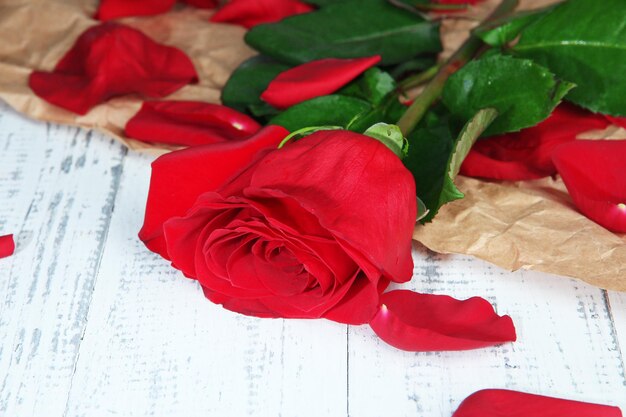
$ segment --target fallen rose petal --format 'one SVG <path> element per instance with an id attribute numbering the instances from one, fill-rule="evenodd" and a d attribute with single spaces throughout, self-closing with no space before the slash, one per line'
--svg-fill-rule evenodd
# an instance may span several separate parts
<path id="1" fill-rule="evenodd" d="M 96 19 L 104 21 L 130 16 L 139 16 L 154 15 L 164 13 L 170 10 L 174 4 L 176 0 L 101 0 L 98 10 L 96 14 Z"/>
<path id="2" fill-rule="evenodd" d="M 159 102 L 145 102 L 138 113 L 127 122 L 124 133 L 129 137 L 143 141 L 189 146 L 195 146 L 248 138 L 260 130 L 261 126 L 253 119 L 248 116 L 226 106 L 208 103 L 185 101 L 161 101 Z"/>
<path id="3" fill-rule="evenodd" d="M 464 400 L 453 415 L 453 417 L 623 417 L 619 407 L 575 401 L 501 389 L 486 389 L 474 393 Z"/>
<path id="4" fill-rule="evenodd" d="M 587 217 L 609 230 L 618 233 L 626 233 L 626 140 L 578 140 L 560 146 L 554 150 L 553 161 L 567 188 L 569 193 L 578 209 Z"/>
<path id="5" fill-rule="evenodd" d="M 94 106 L 112 97 L 126 94 L 135 93 L 154 98 L 167 96 L 187 84 L 197 81 L 197 75 L 191 60 L 179 49 L 158 44 L 139 31 L 113 22 L 106 22 L 88 29 L 78 39 L 74 45 L 59 62 L 53 72 L 34 71 L 29 78 L 29 86 L 40 97 L 53 104 L 79 114 L 84 114 Z"/>
<path id="6" fill-rule="evenodd" d="M 261 24 L 277 22 L 289 16 L 313 11 L 315 7 L 297 0 L 230 0 L 209 19 L 213 22 L 228 23 L 240 25 L 249 28 Z"/>
<path id="7" fill-rule="evenodd" d="M 626 117 L 620 117 L 605 115 L 605 117 L 608 121 L 617 126 L 626 129 Z"/>
<path id="8" fill-rule="evenodd" d="M 213 9 L 219 5 L 219 0 L 182 0 L 187 4 L 197 8 L 209 9 Z"/>
<path id="9" fill-rule="evenodd" d="M 201 194 L 218 188 L 228 179 L 247 166 L 261 150 L 274 148 L 290 133 L 283 128 L 276 126 L 268 126 L 249 139 L 242 141 L 234 141 L 194 147 L 164 155 L 153 162 L 151 179 L 144 223 L 139 236 L 149 249 L 169 260 L 163 233 L 163 223 L 173 217 L 184 215 Z"/>
<path id="10" fill-rule="evenodd" d="M 0 259 L 13 255 L 15 249 L 15 245 L 13 235 L 9 233 L 9 235 L 0 236 Z"/>
<path id="11" fill-rule="evenodd" d="M 341 59 L 329 58 L 309 62 L 284 71 L 271 81 L 266 90 L 262 94 L 260 98 L 277 108 L 283 109 L 313 98 L 333 93 L 357 77 L 365 71 L 380 62 L 381 57 L 377 55 L 371 57 L 351 59 Z"/>
<path id="12" fill-rule="evenodd" d="M 553 112 L 550 117 L 536 126 L 517 132 L 480 140 L 475 144 L 463 163 L 460 171 L 462 175 L 473 177 L 514 181 L 536 179 L 556 174 L 556 169 L 552 161 L 552 154 L 555 148 L 561 144 L 575 140 L 577 134 L 594 129 L 602 129 L 608 124 L 605 118 L 569 104 L 564 103 L 557 107 Z"/>
<path id="13" fill-rule="evenodd" d="M 474 349 L 516 340 L 515 328 L 510 316 L 498 316 L 489 302 L 479 297 L 475 297 L 461 301 L 445 295 L 422 294 L 406 290 L 395 290 L 380 295 L 381 307 L 370 323 L 373 330 L 385 342 L 399 349 L 410 351 L 446 351 Z"/>

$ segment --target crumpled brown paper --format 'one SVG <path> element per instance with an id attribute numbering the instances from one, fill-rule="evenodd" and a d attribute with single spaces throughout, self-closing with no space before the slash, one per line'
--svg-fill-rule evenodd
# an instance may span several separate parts
<path id="1" fill-rule="evenodd" d="M 548 178 L 534 181 L 510 182 L 490 182 L 460 176 L 455 182 L 465 194 L 465 198 L 443 206 L 432 223 L 416 227 L 413 238 L 436 252 L 470 254 L 509 270 L 532 269 L 581 279 L 591 284 L 607 289 L 626 291 L 626 236 L 612 233 L 583 216 L 576 209 L 561 179 Z"/>
<path id="2" fill-rule="evenodd" d="M 548 179 L 518 183 L 490 182 L 460 177 L 456 182 L 467 197 L 443 207 L 433 223 L 415 228 L 414 238 L 433 250 L 440 252 L 470 254 L 508 269 L 528 268 L 578 278 L 603 288 L 626 291 L 626 237 L 613 234 L 592 222 L 577 212 L 560 180 Z M 140 108 L 141 98 L 129 96 L 117 98 L 96 107 L 85 116 L 79 116 L 49 104 L 35 96 L 28 87 L 27 78 L 32 69 L 50 70 L 84 30 L 98 22 L 90 18 L 97 8 L 97 0 L 3 0 L 0 4 L 0 97 L 20 112 L 37 119 L 98 129 L 115 137 L 133 149 L 163 150 L 164 146 L 155 146 L 123 137 L 123 129 L 127 120 Z M 159 16 L 122 19 L 123 22 L 141 30 L 158 42 L 178 47 L 188 54 L 193 61 L 199 74 L 200 84 L 185 87 L 167 98 L 218 103 L 220 91 L 230 74 L 241 62 L 255 53 L 243 43 L 244 29 L 235 26 L 208 23 L 210 12 L 186 8 Z M 499 0 L 486 0 L 465 14 L 444 21 L 442 27 L 445 50 L 443 56 L 449 55 L 467 36 L 468 32 L 494 8 Z M 591 138 L 624 138 L 626 131 L 610 127 L 605 130 L 582 135 Z M 543 7 L 559 0 L 521 0 L 520 9 Z"/>
<path id="3" fill-rule="evenodd" d="M 173 149 L 163 145 L 156 146 L 124 137 L 125 123 L 139 110 L 142 100 L 135 96 L 125 96 L 113 99 L 96 107 L 82 117 L 48 103 L 36 96 L 27 85 L 28 76 L 33 69 L 52 70 L 61 57 L 69 50 L 83 30 L 100 22 L 91 18 L 97 8 L 98 0 L 3 0 L 0 4 L 0 97 L 16 110 L 36 119 L 97 129 L 113 136 L 132 149 Z M 173 100 L 194 100 L 212 103 L 219 103 L 221 89 L 234 69 L 246 59 L 256 53 L 242 41 L 246 30 L 235 25 L 216 24 L 208 22 L 211 11 L 188 8 L 182 8 L 163 15 L 146 17 L 121 19 L 121 22 L 139 29 L 158 42 L 180 48 L 192 59 L 199 76 L 200 83 L 186 86 L 166 98 Z"/>

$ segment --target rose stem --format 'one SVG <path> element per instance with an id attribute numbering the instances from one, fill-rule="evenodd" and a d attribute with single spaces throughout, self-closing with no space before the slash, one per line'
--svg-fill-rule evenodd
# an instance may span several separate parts
<path id="1" fill-rule="evenodd" d="M 469 37 L 453 55 L 441 66 L 436 74 L 426 86 L 421 94 L 417 97 L 397 123 L 405 137 L 409 135 L 430 107 L 439 97 L 448 78 L 459 69 L 473 57 L 483 44 L 480 38 L 471 33 Z M 487 19 L 483 23 L 483 24 L 502 17 L 512 12 L 518 4 L 518 0 L 503 0 Z"/>
<path id="2" fill-rule="evenodd" d="M 398 83 L 398 90 L 405 91 L 411 88 L 416 87 L 432 79 L 436 75 L 440 68 L 442 64 L 437 64 L 422 72 L 412 75 L 404 79 Z"/>

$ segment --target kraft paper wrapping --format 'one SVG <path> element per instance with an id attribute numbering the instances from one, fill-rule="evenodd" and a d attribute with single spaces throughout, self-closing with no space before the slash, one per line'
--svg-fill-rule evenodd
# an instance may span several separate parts
<path id="1" fill-rule="evenodd" d="M 174 148 L 163 145 L 156 146 L 124 137 L 125 123 L 139 110 L 142 100 L 135 96 L 119 97 L 97 106 L 83 117 L 48 103 L 34 95 L 28 86 L 28 76 L 33 69 L 50 71 L 73 44 L 80 34 L 89 27 L 100 23 L 92 18 L 98 5 L 98 0 L 3 0 L 0 4 L 0 97 L 16 110 L 36 119 L 96 129 L 116 138 L 132 149 L 147 149 L 161 151 Z M 164 99 L 177 100 L 193 100 L 219 104 L 220 92 L 231 73 L 242 62 L 256 53 L 243 42 L 245 29 L 232 25 L 208 23 L 211 11 L 188 8 L 182 8 L 166 14 L 148 17 L 120 19 L 120 22 L 139 29 L 157 42 L 180 48 L 192 59 L 199 76 L 199 83 L 186 86 Z"/>
<path id="2" fill-rule="evenodd" d="M 490 182 L 460 177 L 456 182 L 467 198 L 446 205 L 431 224 L 416 227 L 413 238 L 437 252 L 470 254 L 510 270 L 525 268 L 578 278 L 602 288 L 626 291 L 626 236 L 614 235 L 578 213 L 560 180 L 551 178 L 517 183 Z M 33 118 L 100 130 L 118 139 L 131 148 L 164 152 L 168 147 L 152 145 L 126 138 L 123 129 L 128 119 L 134 115 L 141 105 L 140 97 L 128 96 L 117 98 L 96 107 L 85 116 L 79 116 L 49 104 L 35 96 L 27 85 L 27 77 L 33 69 L 50 70 L 86 28 L 99 23 L 91 18 L 97 7 L 97 0 L 3 0 L 0 6 L 0 97 L 17 110 Z M 158 42 L 178 47 L 192 59 L 199 74 L 200 83 L 184 87 L 166 99 L 194 100 L 219 103 L 220 91 L 232 71 L 254 53 L 243 41 L 244 29 L 236 26 L 208 23 L 209 11 L 182 8 L 160 16 L 122 19 L 124 23 L 143 31 Z M 448 55 L 466 38 L 468 33 L 496 4 L 498 0 L 487 0 L 463 15 L 443 21 L 444 56 Z M 582 135 L 591 138 L 626 138 L 625 131 L 610 126 L 607 130 Z M 520 9 L 543 7 L 558 0 L 521 0 Z"/>

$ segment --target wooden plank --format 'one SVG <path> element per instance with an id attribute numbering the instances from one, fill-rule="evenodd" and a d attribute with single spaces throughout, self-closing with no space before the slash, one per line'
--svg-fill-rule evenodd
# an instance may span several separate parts
<path id="1" fill-rule="evenodd" d="M 473 392 L 483 388 L 507 388 L 575 399 L 618 405 L 626 409 L 626 382 L 623 363 L 603 291 L 580 282 L 535 272 L 521 271 L 512 274 L 470 257 L 435 255 L 420 248 L 416 253 L 415 277 L 410 287 L 423 292 L 449 294 L 458 298 L 480 295 L 497 305 L 499 314 L 509 313 L 517 324 L 518 343 L 468 352 L 412 353 L 397 351 L 378 340 L 367 326 L 351 329 L 349 335 L 349 415 L 362 417 L 387 415 L 402 416 L 450 416 L 461 400 Z"/>
<path id="2" fill-rule="evenodd" d="M 17 234 L 17 254 L 0 262 L 0 416 L 59 416 L 63 414 L 88 311 L 95 278 L 105 240 L 125 152 L 121 146 L 109 139 L 77 129 L 28 121 L 0 103 L 0 232 Z"/>
<path id="3" fill-rule="evenodd" d="M 136 235 L 142 223 L 149 176 L 149 159 L 132 153 L 126 159 L 119 195 L 116 202 L 108 239 L 89 314 L 89 323 L 81 349 L 66 416 L 122 415 L 126 417 L 147 415 L 184 416 L 338 416 L 346 414 L 346 326 L 324 321 L 255 319 L 226 311 L 205 300 L 196 282 L 185 278 L 157 256 L 147 251 Z"/>
<path id="4" fill-rule="evenodd" d="M 622 355 L 623 364 L 626 364 L 626 293 L 622 292 L 608 291 L 606 293 L 606 300 L 613 322 L 616 341 L 618 347 Z M 626 408 L 622 411 L 626 413 Z"/>

